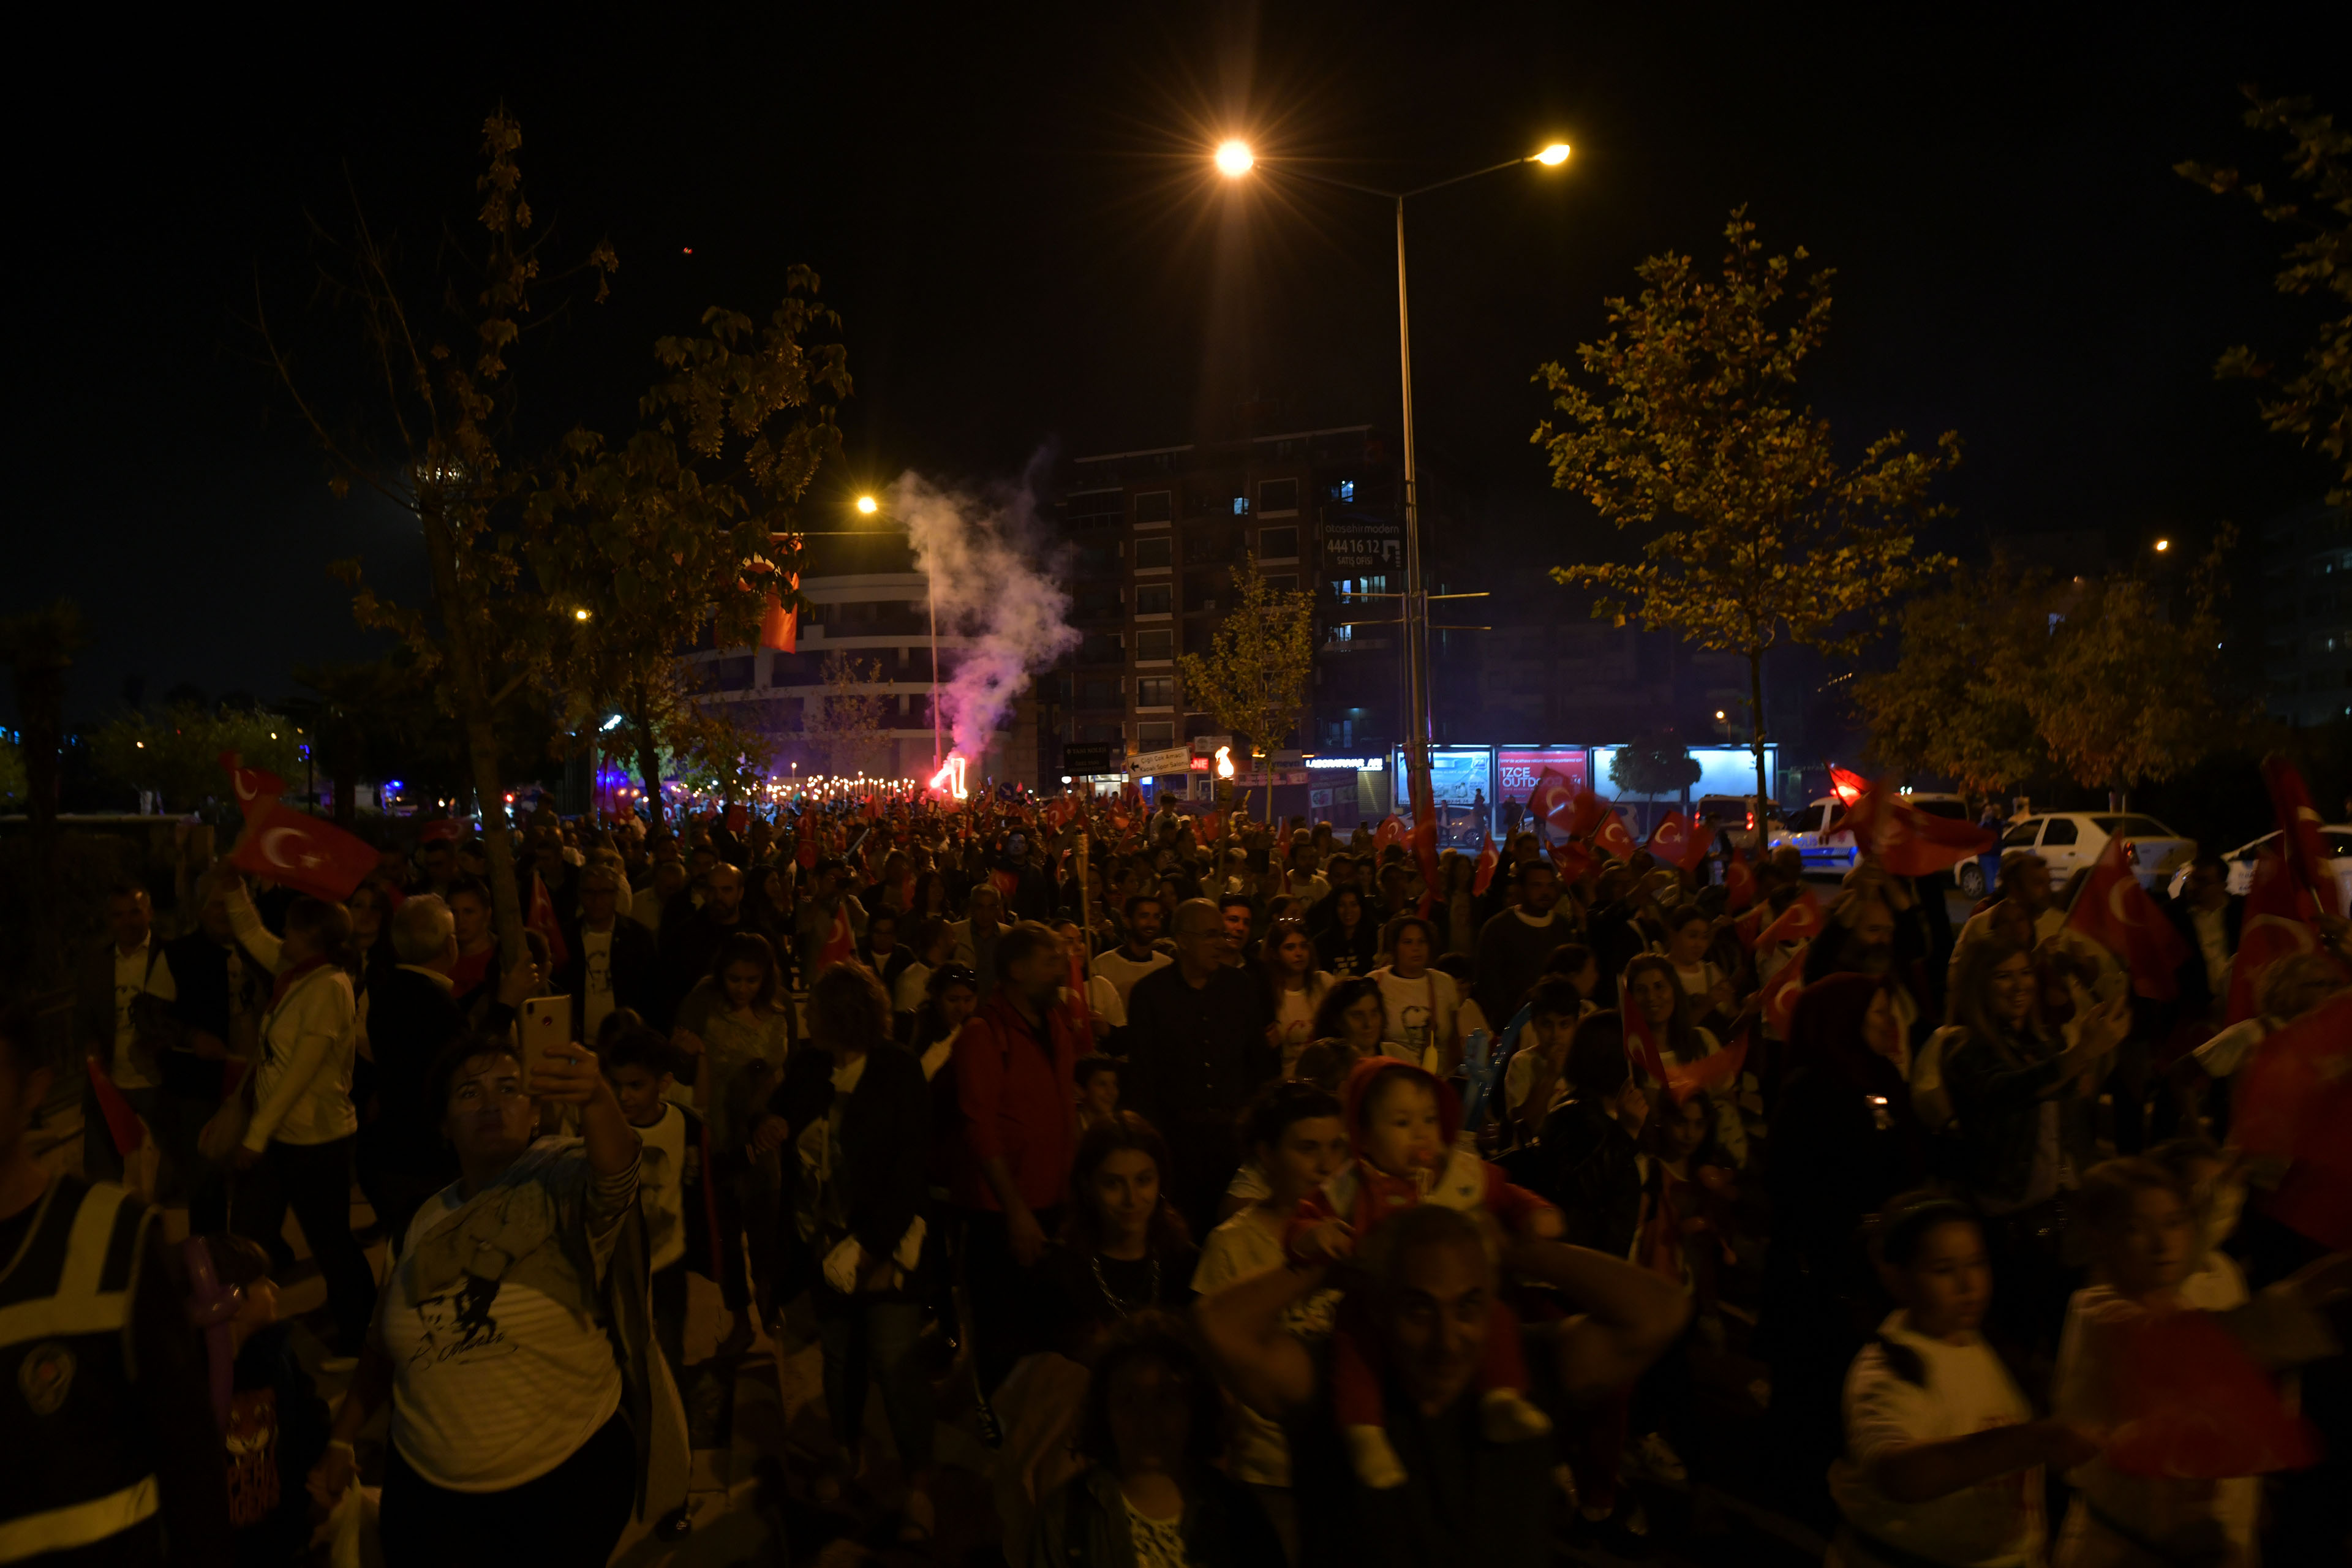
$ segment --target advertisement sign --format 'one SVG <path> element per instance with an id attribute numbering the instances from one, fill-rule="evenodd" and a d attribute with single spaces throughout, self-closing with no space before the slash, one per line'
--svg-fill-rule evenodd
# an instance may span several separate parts
<path id="1" fill-rule="evenodd" d="M 1686 792 L 1694 801 L 1709 795 L 1744 796 L 1754 794 L 1756 787 L 1755 760 L 1752 751 L 1747 746 L 1689 747 L 1689 755 L 1701 765 L 1701 776 Z M 1610 782 L 1608 769 L 1619 747 L 1594 747 L 1591 752 L 1594 789 L 1605 798 L 1622 796 L 1626 794 Z M 1767 779 L 1778 778 L 1778 746 L 1766 745 Z M 1680 800 L 1680 792 L 1671 798 Z"/>
<path id="2" fill-rule="evenodd" d="M 1404 562 L 1404 532 L 1402 520 L 1344 515 L 1326 518 L 1321 526 L 1324 572 L 1336 579 L 1350 579 L 1403 570 Z"/>
<path id="3" fill-rule="evenodd" d="M 1062 751 L 1062 768 L 1065 773 L 1074 775 L 1086 775 L 1108 773 L 1115 771 L 1112 758 L 1113 743 L 1108 742 L 1065 742 Z"/>
<path id="4" fill-rule="evenodd" d="M 1431 786 L 1436 806 L 1466 810 L 1493 801 L 1491 765 L 1493 752 L 1485 746 L 1430 747 Z M 1407 763 L 1401 750 L 1389 760 L 1400 775 L 1398 786 L 1401 810 L 1406 795 L 1402 777 Z"/>
<path id="5" fill-rule="evenodd" d="M 1496 801 L 1516 800 L 1523 805 L 1547 769 L 1565 779 L 1571 795 L 1590 784 L 1585 747 L 1507 747 L 1498 748 Z"/>

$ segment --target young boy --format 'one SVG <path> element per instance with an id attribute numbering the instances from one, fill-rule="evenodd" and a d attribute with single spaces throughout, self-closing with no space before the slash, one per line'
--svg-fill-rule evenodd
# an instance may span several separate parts
<path id="1" fill-rule="evenodd" d="M 291 1564 L 302 1559 L 313 1531 L 306 1478 L 323 1454 L 331 1433 L 327 1408 L 290 1343 L 290 1325 L 279 1321 L 269 1254 L 250 1238 L 214 1233 L 183 1244 L 191 1284 L 192 1310 L 206 1337 L 208 1355 L 225 1359 L 231 1369 L 226 1389 L 215 1383 L 215 1401 L 226 1392 L 229 1402 L 220 1416 L 236 1562 L 240 1564 Z"/>
<path id="2" fill-rule="evenodd" d="M 1591 1009 L 1584 992 L 1574 981 L 1563 975 L 1550 975 L 1538 982 L 1529 994 L 1526 1038 L 1529 1041 L 1512 1055 L 1505 1071 L 1505 1101 L 1522 1133 L 1530 1138 L 1541 1131 L 1546 1118 L 1567 1100 L 1573 1079 L 1563 1070 L 1579 1020 Z M 1584 967 L 1598 969 L 1587 954 Z"/>
<path id="3" fill-rule="evenodd" d="M 1355 1065 L 1342 1097 L 1353 1160 L 1303 1202 L 1289 1232 L 1293 1257 L 1318 1261 L 1344 1258 L 1388 1215 L 1427 1203 L 1489 1214 L 1517 1237 L 1558 1238 L 1566 1228 L 1559 1211 L 1457 1142 L 1462 1111 L 1451 1086 L 1415 1065 L 1373 1057 Z M 1355 1301 L 1332 1335 L 1332 1384 L 1335 1410 L 1351 1462 L 1366 1485 L 1379 1489 L 1402 1486 L 1406 1473 L 1384 1430 L 1378 1343 Z M 1528 1379 L 1517 1320 L 1507 1306 L 1496 1300 L 1476 1379 L 1484 1431 L 1490 1441 L 1516 1441 L 1550 1431 L 1550 1420 L 1525 1398 Z"/>
<path id="4" fill-rule="evenodd" d="M 1113 1117 L 1118 1109 L 1120 1091 L 1120 1062 L 1110 1056 L 1094 1055 L 1082 1058 L 1076 1064 L 1075 1073 L 1077 1090 L 1077 1111 L 1081 1132 Z"/>
<path id="5" fill-rule="evenodd" d="M 604 1044 L 599 1062 L 622 1110 L 644 1145 L 638 1198 L 646 1221 L 651 1275 L 650 1306 L 658 1342 L 682 1389 L 685 1379 L 683 1343 L 688 1271 L 718 1281 L 731 1321 L 720 1353 L 737 1353 L 748 1345 L 751 1334 L 741 1219 L 723 1182 L 710 1178 L 713 1168 L 709 1131 L 701 1117 L 667 1098 L 673 1085 L 671 1049 L 656 1032 L 640 1025 L 621 1026 Z"/>

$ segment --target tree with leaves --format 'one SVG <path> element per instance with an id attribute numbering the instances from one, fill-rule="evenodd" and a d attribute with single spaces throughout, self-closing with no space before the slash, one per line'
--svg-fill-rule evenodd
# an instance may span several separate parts
<path id="1" fill-rule="evenodd" d="M 518 159 L 520 126 L 501 109 L 484 122 L 477 244 L 470 250 L 453 235 L 436 248 L 442 275 L 429 284 L 405 276 L 395 247 L 378 237 L 361 211 L 346 237 L 318 231 L 326 294 L 354 318 L 379 403 L 360 419 L 333 418 L 307 394 L 289 346 L 257 303 L 261 337 L 301 416 L 326 452 L 336 493 L 365 487 L 416 519 L 426 557 L 432 611 L 390 603 L 364 585 L 357 562 L 340 563 L 337 571 L 355 590 L 355 614 L 362 624 L 396 632 L 461 726 L 484 835 L 503 963 L 511 966 L 525 956 L 518 885 L 504 795 L 505 763 L 498 741 L 499 709 L 521 691 L 551 637 L 548 595 L 524 591 L 519 534 L 530 483 L 527 466 L 509 459 L 520 390 L 512 359 L 532 319 L 543 265 Z M 583 263 L 599 302 L 618 263 L 608 245 L 598 244 Z"/>
<path id="2" fill-rule="evenodd" d="M 2274 281 L 2282 294 L 2334 296 L 2330 308 L 2343 312 L 2321 322 L 2296 371 L 2282 378 L 2277 365 L 2242 344 L 2222 353 L 2215 367 L 2218 378 L 2255 380 L 2270 389 L 2258 406 L 2270 429 L 2317 448 L 2336 465 L 2336 483 L 2326 499 L 2332 507 L 2352 507 L 2352 131 L 2340 129 L 2307 98 L 2272 98 L 2249 87 L 2245 123 L 2255 130 L 2281 133 L 2291 145 L 2286 163 L 2294 185 L 2308 187 L 2307 195 L 2242 178 L 2239 169 L 2191 161 L 2177 164 L 2175 172 L 2217 194 L 2243 193 L 2265 219 L 2300 232 Z"/>
<path id="3" fill-rule="evenodd" d="M 1259 572 L 1253 554 L 1231 569 L 1238 597 L 1234 607 L 1214 630 L 1207 654 L 1183 654 L 1179 662 L 1187 706 L 1212 714 L 1222 727 L 1246 740 L 1255 752 L 1269 753 L 1292 737 L 1305 721 L 1315 647 L 1313 595 L 1306 591 L 1274 588 Z M 1271 821 L 1272 792 L 1269 788 L 1267 808 Z"/>
<path id="4" fill-rule="evenodd" d="M 300 748 L 304 741 L 292 719 L 271 711 L 204 708 L 180 702 L 153 716 L 137 712 L 124 713 L 94 730 L 87 739 L 98 773 L 130 789 L 158 794 L 167 813 L 190 813 L 228 798 L 230 782 L 218 759 L 224 752 L 236 752 L 246 765 L 268 771 L 298 784 L 302 767 Z"/>
<path id="5" fill-rule="evenodd" d="M 1639 795 L 1653 800 L 1664 795 L 1682 795 L 1703 775 L 1699 763 L 1691 757 L 1685 745 L 1670 730 L 1638 736 L 1617 749 L 1611 760 L 1608 777 L 1620 791 Z"/>
<path id="6" fill-rule="evenodd" d="M 1951 588 L 1915 602 L 1906 616 L 1901 656 L 1894 669 L 1857 679 L 1854 699 L 1871 730 L 1871 758 L 1886 768 L 1950 776 L 1969 791 L 1997 795 L 2030 779 L 2059 776 L 2085 788 L 2123 792 L 2173 777 L 2244 737 L 2249 713 L 2226 689 L 2219 657 L 2223 632 L 2217 603 L 2235 531 L 2224 526 L 2175 600 L 2138 575 L 2118 573 L 2081 583 L 2019 574 L 2000 560 L 1987 573 L 1958 573 Z"/>
<path id="7" fill-rule="evenodd" d="M 707 631 L 721 647 L 751 643 L 771 592 L 784 607 L 797 607 L 801 548 L 794 509 L 825 457 L 840 447 L 834 407 L 851 390 L 837 316 L 816 301 L 819 279 L 806 268 L 791 268 L 785 298 L 762 327 L 734 310 L 706 310 L 701 336 L 660 338 L 654 353 L 665 374 L 640 400 L 640 428 L 616 447 L 594 431 L 575 427 L 526 509 L 530 527 L 524 552 L 538 580 L 572 618 L 546 648 L 546 683 L 567 700 L 569 728 L 599 730 L 607 714 L 617 714 L 658 826 L 662 752 L 698 752 L 694 727 L 709 720 L 696 705 L 683 656 Z"/>
<path id="8" fill-rule="evenodd" d="M 1612 526 L 1646 531 L 1642 560 L 1556 567 L 1556 581 L 1598 588 L 1593 614 L 1674 632 L 1702 648 L 1740 654 L 1749 664 L 1751 728 L 1759 797 L 1769 797 L 1762 663 L 1782 641 L 1850 656 L 1884 623 L 1896 596 L 1952 563 L 1915 552 L 1916 529 L 1941 510 L 1927 500 L 1930 483 L 1958 461 L 1958 436 L 1946 431 L 1933 453 L 1912 452 L 1901 431 L 1879 437 L 1851 464 L 1836 457 L 1829 425 L 1799 398 L 1797 371 L 1828 331 L 1831 268 L 1798 271 L 1808 252 L 1768 258 L 1744 207 L 1732 212 L 1720 279 L 1701 277 L 1689 257 L 1669 252 L 1641 263 L 1638 300 L 1609 299 L 1610 335 L 1577 348 L 1580 374 L 1554 362 L 1540 367 L 1557 412 L 1532 437 L 1547 450 L 1556 487 L 1581 495 Z"/>

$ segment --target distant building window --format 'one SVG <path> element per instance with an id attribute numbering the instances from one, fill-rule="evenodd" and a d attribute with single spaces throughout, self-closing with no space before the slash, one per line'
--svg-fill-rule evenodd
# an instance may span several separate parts
<path id="1" fill-rule="evenodd" d="M 1161 584 L 1138 586 L 1136 597 L 1136 612 L 1139 615 L 1162 615 L 1171 613 L 1172 606 L 1172 593 L 1169 584 Z"/>
<path id="2" fill-rule="evenodd" d="M 1110 724 L 1096 723 L 1083 726 L 1080 730 L 1078 738 L 1083 742 L 1118 743 L 1121 739 L 1121 726 L 1115 723 Z"/>
<path id="3" fill-rule="evenodd" d="M 1134 499 L 1134 518 L 1137 522 L 1170 521 L 1172 514 L 1172 492 L 1163 490 L 1138 494 Z"/>
<path id="4" fill-rule="evenodd" d="M 1173 677 L 1139 677 L 1136 683 L 1137 703 L 1139 708 L 1170 708 L 1173 706 L 1175 683 Z"/>
<path id="5" fill-rule="evenodd" d="M 1169 568 L 1171 563 L 1171 542 L 1167 536 L 1153 539 L 1137 540 L 1135 547 L 1135 566 L 1139 570 Z"/>
<path id="6" fill-rule="evenodd" d="M 1265 580 L 1269 588 L 1275 591 L 1286 593 L 1297 591 L 1297 578 L 1295 573 L 1267 576 Z"/>
<path id="7" fill-rule="evenodd" d="M 1121 706 L 1118 680 L 1089 679 L 1080 683 L 1078 706 L 1087 709 L 1102 709 L 1114 708 Z"/>
<path id="8" fill-rule="evenodd" d="M 1137 744 L 1139 750 L 1147 752 L 1170 748 L 1175 743 L 1174 726 L 1171 721 L 1139 723 L 1137 730 Z"/>
<path id="9" fill-rule="evenodd" d="M 745 655 L 719 658 L 707 665 L 711 690 L 729 691 L 748 689 L 753 685 L 754 656 Z"/>
<path id="10" fill-rule="evenodd" d="M 1072 495 L 1066 500 L 1066 513 L 1074 528 L 1087 529 L 1111 525 L 1124 521 L 1126 513 L 1126 498 L 1124 492 L 1117 489 L 1107 489 Z"/>
<path id="11" fill-rule="evenodd" d="M 1136 635 L 1136 656 L 1139 661 L 1148 662 L 1171 659 L 1174 656 L 1172 629 L 1144 630 Z"/>
<path id="12" fill-rule="evenodd" d="M 1232 510 L 1234 515 L 1241 516 L 1249 515 L 1250 504 L 1246 496 L 1233 497 Z"/>
<path id="13" fill-rule="evenodd" d="M 1120 664 L 1124 658 L 1124 645 L 1119 634 L 1098 634 L 1087 635 L 1081 645 L 1078 658 L 1082 664 Z"/>
<path id="14" fill-rule="evenodd" d="M 1261 481 L 1258 489 L 1258 510 L 1262 512 L 1296 511 L 1298 504 L 1298 481 L 1294 479 Z"/>
<path id="15" fill-rule="evenodd" d="M 1263 529 L 1259 535 L 1259 553 L 1262 559 L 1296 559 L 1298 553 L 1298 530 L 1295 527 Z"/>
<path id="16" fill-rule="evenodd" d="M 1341 481 L 1331 487 L 1331 493 L 1334 498 L 1344 503 L 1351 503 L 1354 498 L 1355 483 L 1352 479 Z"/>

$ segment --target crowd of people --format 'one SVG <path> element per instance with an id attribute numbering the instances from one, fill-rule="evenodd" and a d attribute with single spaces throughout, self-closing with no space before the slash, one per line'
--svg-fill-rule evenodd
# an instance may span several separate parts
<path id="1" fill-rule="evenodd" d="M 55 1079 L 30 1006 L 0 1016 L 0 1561 L 293 1563 L 358 1486 L 375 1489 L 386 1563 L 602 1563 L 635 1521 L 684 1535 L 688 1276 L 717 1289 L 722 1359 L 813 1322 L 832 1450 L 792 1477 L 805 1500 L 918 1553 L 939 1533 L 939 1427 L 961 1421 L 990 1448 L 1000 1550 L 1012 1564 L 1539 1563 L 1563 1541 L 1627 1557 L 1656 1550 L 1664 1500 L 1699 1484 L 1768 1497 L 1853 1568 L 2341 1561 L 2352 1509 L 2352 1392 L 2337 1353 L 2352 1268 L 2263 1201 L 2288 1174 L 2231 1146 L 2232 1091 L 2275 1036 L 2352 1004 L 2352 942 L 2340 921 L 2247 978 L 2252 1016 L 2229 1018 L 2240 923 L 2221 863 L 2200 858 L 2169 915 L 2189 952 L 2165 1002 L 2064 917 L 2074 894 L 2021 851 L 1955 928 L 1948 875 L 1897 876 L 1866 855 L 1834 890 L 1811 888 L 1791 851 L 1662 863 L 1517 837 L 1484 864 L 1389 833 L 1146 810 L 1134 799 L 999 799 L 595 824 L 539 814 L 512 838 L 528 929 L 500 941 L 481 837 L 433 822 L 339 901 L 254 881 L 226 859 L 177 889 L 182 931 L 162 930 L 147 889 L 117 887 L 70 1024 L 88 1072 L 79 1176 L 36 1162 L 29 1130 Z M 275 1320 L 290 1219 L 327 1289 L 322 1331 L 350 1384 L 331 1415 Z M 152 1192 L 187 1206 L 190 1242 L 173 1247 L 121 1182 L 143 1136 Z M 867 1440 L 868 1390 L 878 1391 L 888 1450 Z"/>

